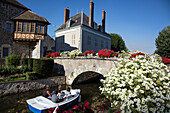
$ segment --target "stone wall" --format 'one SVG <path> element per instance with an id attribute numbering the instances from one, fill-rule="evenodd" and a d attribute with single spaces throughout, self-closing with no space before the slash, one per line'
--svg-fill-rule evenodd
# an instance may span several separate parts
<path id="1" fill-rule="evenodd" d="M 4 58 L 2 56 L 2 50 L 4 45 L 8 45 L 9 49 L 9 54 L 10 54 L 14 51 L 12 50 L 13 44 L 13 35 L 15 27 L 14 21 L 10 19 L 13 17 L 24 11 L 26 11 L 22 8 L 18 7 L 11 4 L 10 4 L 0 1 L 0 18 L 1 16 L 0 21 L 0 65 L 3 64 L 4 64 Z M 7 27 L 7 23 L 11 24 L 11 31 L 9 32 L 7 32 L 6 27 Z M 23 47 L 18 46 L 20 47 L 17 48 L 18 50 L 22 48 Z"/>
<path id="2" fill-rule="evenodd" d="M 4 83 L 0 83 L 0 96 L 8 95 L 9 94 L 20 93 L 32 90 L 35 90 L 45 88 L 46 85 L 52 86 L 61 85 L 65 84 L 66 78 L 65 80 L 65 76 L 58 76 L 56 77 L 52 77 L 45 79 L 36 80 L 30 81 L 26 81 L 14 82 Z"/>

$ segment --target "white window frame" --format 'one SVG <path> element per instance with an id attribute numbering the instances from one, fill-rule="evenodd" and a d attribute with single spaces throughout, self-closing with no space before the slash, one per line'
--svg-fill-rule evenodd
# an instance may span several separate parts
<path id="1" fill-rule="evenodd" d="M 4 59 L 6 58 L 4 57 L 3 56 L 3 48 L 9 48 L 8 55 L 8 57 L 11 53 L 11 46 L 8 44 L 3 44 L 1 47 L 1 58 Z"/>

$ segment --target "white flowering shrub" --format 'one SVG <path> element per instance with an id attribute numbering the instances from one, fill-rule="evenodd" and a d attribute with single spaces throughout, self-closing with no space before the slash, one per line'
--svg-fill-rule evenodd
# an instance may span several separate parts
<path id="1" fill-rule="evenodd" d="M 70 52 L 68 51 L 63 51 L 65 52 L 61 52 L 60 55 L 61 56 L 65 57 L 70 55 Z"/>
<path id="2" fill-rule="evenodd" d="M 159 112 L 170 112 L 170 74 L 167 68 L 167 66 L 162 63 L 158 63 L 155 59 L 147 58 L 143 55 L 139 55 L 134 58 L 130 59 L 124 59 L 119 63 L 117 68 L 115 69 L 111 69 L 111 71 L 106 75 L 104 75 L 105 79 L 100 81 L 103 83 L 103 87 L 100 87 L 101 92 L 106 96 L 106 98 L 110 99 L 112 107 L 113 105 L 115 106 L 119 105 L 122 113 L 126 112 L 129 113 L 133 112 L 136 113 L 141 112 L 145 113 L 154 112 L 152 113 Z"/>
<path id="3" fill-rule="evenodd" d="M 162 59 L 160 55 L 156 54 L 154 54 L 150 56 L 150 58 L 155 59 L 157 62 L 162 63 Z"/>
<path id="4" fill-rule="evenodd" d="M 83 54 L 82 53 L 80 50 L 76 49 L 74 51 L 73 49 L 70 53 L 70 57 L 72 58 L 76 58 L 75 57 Z"/>

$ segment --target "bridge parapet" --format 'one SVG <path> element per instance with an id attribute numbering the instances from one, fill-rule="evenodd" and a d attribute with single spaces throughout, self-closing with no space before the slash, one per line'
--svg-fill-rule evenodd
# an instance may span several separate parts
<path id="1" fill-rule="evenodd" d="M 77 76 L 78 76 L 82 73 L 90 71 L 98 73 L 104 75 L 108 73 L 106 72 L 109 72 L 111 68 L 116 68 L 114 64 L 119 62 L 114 58 L 115 59 L 109 59 L 93 58 L 85 58 L 81 57 L 83 58 L 77 58 L 73 59 L 69 58 L 55 58 L 54 61 L 55 65 L 55 69 L 58 71 L 61 71 L 62 74 L 65 74 L 66 78 L 66 84 L 71 85 Z"/>

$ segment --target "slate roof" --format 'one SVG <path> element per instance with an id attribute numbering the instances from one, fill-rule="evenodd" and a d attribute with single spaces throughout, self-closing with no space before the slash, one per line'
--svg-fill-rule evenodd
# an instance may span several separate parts
<path id="1" fill-rule="evenodd" d="M 82 13 L 79 13 L 75 15 L 70 18 L 71 20 L 71 22 L 70 27 L 77 26 L 77 25 L 81 25 L 81 17 Z M 89 24 L 89 17 L 83 13 L 83 25 L 84 25 L 88 26 Z M 61 25 L 56 31 L 63 29 L 65 29 L 69 22 L 69 21 L 68 19 L 66 23 Z"/>
<path id="2" fill-rule="evenodd" d="M 24 20 L 35 21 L 44 22 L 48 24 L 50 24 L 50 22 L 43 17 L 29 10 L 27 11 L 26 11 L 12 18 L 14 20 Z"/>
<path id="3" fill-rule="evenodd" d="M 70 27 L 75 27 L 73 26 L 81 25 L 81 17 L 82 13 L 81 12 L 73 16 L 68 20 L 67 19 L 66 23 L 61 25 L 56 31 L 63 30 L 61 29 L 66 29 L 66 25 L 67 27 L 71 18 L 71 22 Z M 110 37 L 111 37 L 108 33 L 104 32 L 102 32 L 93 28 L 89 27 L 89 17 L 85 14 L 83 12 L 83 21 L 82 25 L 87 27 L 91 29 L 104 34 Z"/>
<path id="4" fill-rule="evenodd" d="M 16 0 L 0 0 L 3 2 L 8 3 L 15 6 L 22 8 L 26 10 L 30 10 L 30 9 Z"/>

